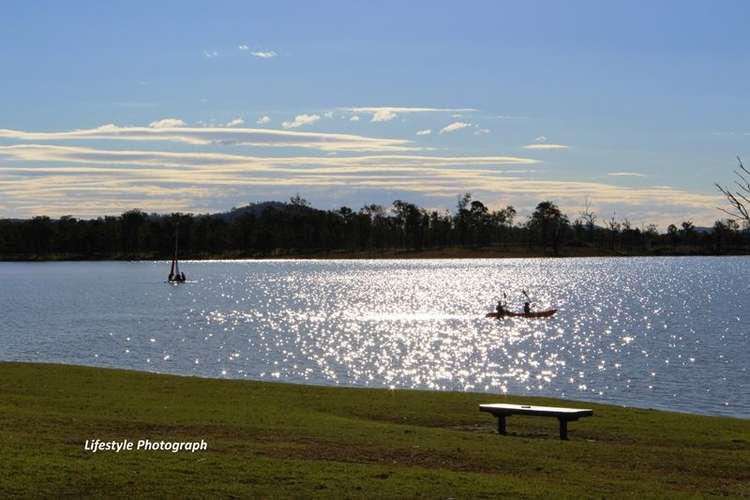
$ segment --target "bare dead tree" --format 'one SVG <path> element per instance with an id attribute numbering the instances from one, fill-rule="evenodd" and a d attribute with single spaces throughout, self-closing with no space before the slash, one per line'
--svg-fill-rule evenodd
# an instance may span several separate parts
<path id="1" fill-rule="evenodd" d="M 607 223 L 609 229 L 610 235 L 610 246 L 613 251 L 616 245 L 616 239 L 621 229 L 621 224 L 617 221 L 616 216 L 616 211 L 613 211 L 613 214 L 611 218 Z"/>
<path id="2" fill-rule="evenodd" d="M 750 223 L 750 171 L 744 165 L 740 157 L 737 157 L 739 169 L 735 170 L 736 178 L 733 185 L 724 186 L 717 183 L 715 184 L 718 189 L 725 197 L 729 203 L 730 209 L 718 208 L 723 212 L 733 217 L 743 219 L 746 223 Z"/>
<path id="3" fill-rule="evenodd" d="M 597 217 L 591 209 L 590 198 L 587 196 L 584 201 L 584 209 L 580 213 L 580 219 L 582 223 L 588 231 L 590 241 L 593 242 L 594 235 L 595 229 L 595 225 Z"/>

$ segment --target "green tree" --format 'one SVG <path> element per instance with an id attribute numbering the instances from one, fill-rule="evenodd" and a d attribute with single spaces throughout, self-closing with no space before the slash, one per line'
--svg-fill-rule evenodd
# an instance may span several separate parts
<path id="1" fill-rule="evenodd" d="M 569 220 L 553 202 L 549 201 L 543 201 L 537 205 L 536 209 L 532 214 L 528 223 L 528 227 L 536 233 L 543 246 L 551 246 L 555 255 L 558 255 L 560 246 L 565 233 L 569 226 Z"/>

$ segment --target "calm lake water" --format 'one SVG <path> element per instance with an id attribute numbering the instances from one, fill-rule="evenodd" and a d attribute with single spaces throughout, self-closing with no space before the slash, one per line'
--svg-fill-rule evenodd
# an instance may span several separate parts
<path id="1" fill-rule="evenodd" d="M 542 395 L 690 412 L 750 417 L 750 258 L 665 258 L 364 261 L 259 261 L 187 262 L 182 265 L 190 282 L 183 285 L 164 284 L 168 263 L 87 262 L 83 263 L 0 263 L 0 359 L 81 364 L 214 377 L 258 379 L 304 383 Z M 548 320 L 506 319 L 500 321 L 483 318 L 504 290 L 517 310 L 521 308 L 521 289 L 529 290 L 538 308 L 558 307 L 558 315 Z"/>

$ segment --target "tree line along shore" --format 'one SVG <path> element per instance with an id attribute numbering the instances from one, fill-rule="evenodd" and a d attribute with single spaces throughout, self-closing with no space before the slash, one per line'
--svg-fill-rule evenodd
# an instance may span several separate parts
<path id="1" fill-rule="evenodd" d="M 664 233 L 652 225 L 636 227 L 626 219 L 602 219 L 588 207 L 574 216 L 563 213 L 554 202 L 541 201 L 530 216 L 521 221 L 513 206 L 494 211 L 468 193 L 460 196 L 455 211 L 428 210 L 398 199 L 388 208 L 372 204 L 355 211 L 347 207 L 331 210 L 316 209 L 298 195 L 287 203 L 273 202 L 258 203 L 216 214 L 151 214 L 135 209 L 116 216 L 82 219 L 66 216 L 55 219 L 43 216 L 22 220 L 0 218 L 0 260 L 141 260 L 170 258 L 174 252 L 175 232 L 179 233 L 180 257 L 189 259 L 289 257 L 376 258 L 590 256 L 691 255 L 725 255 L 750 253 L 750 228 L 730 218 L 720 219 L 710 228 L 698 228 L 689 220 L 669 225 Z"/>

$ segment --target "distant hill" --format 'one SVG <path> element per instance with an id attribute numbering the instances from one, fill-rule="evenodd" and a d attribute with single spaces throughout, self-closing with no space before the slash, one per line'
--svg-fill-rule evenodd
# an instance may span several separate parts
<path id="1" fill-rule="evenodd" d="M 251 203 L 245 206 L 239 207 L 234 207 L 228 212 L 219 213 L 213 215 L 219 217 L 226 221 L 231 221 L 244 216 L 251 215 L 257 217 L 261 215 L 265 210 L 271 209 L 282 212 L 305 212 L 310 213 L 323 211 L 308 206 L 276 201 L 266 201 L 258 203 Z"/>

